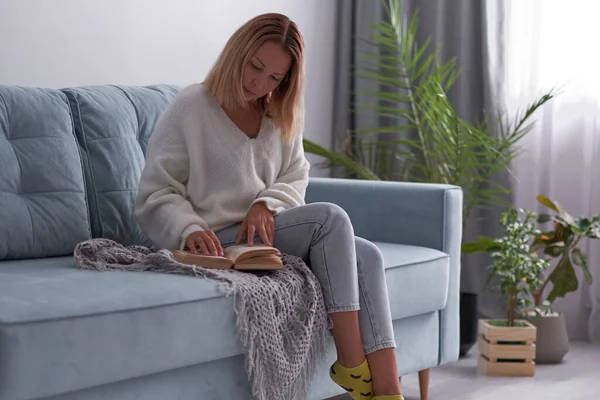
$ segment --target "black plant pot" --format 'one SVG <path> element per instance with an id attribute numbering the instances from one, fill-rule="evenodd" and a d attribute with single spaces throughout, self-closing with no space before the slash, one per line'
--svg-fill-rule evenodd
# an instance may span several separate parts
<path id="1" fill-rule="evenodd" d="M 478 323 L 477 295 L 472 293 L 462 292 L 460 294 L 460 346 L 459 357 L 464 357 L 477 341 Z"/>

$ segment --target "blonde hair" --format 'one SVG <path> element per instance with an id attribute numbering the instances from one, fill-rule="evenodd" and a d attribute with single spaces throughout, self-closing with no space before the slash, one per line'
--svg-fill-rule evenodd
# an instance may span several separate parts
<path id="1" fill-rule="evenodd" d="M 292 61 L 288 72 L 274 91 L 257 100 L 258 105 L 261 112 L 272 119 L 282 132 L 283 139 L 287 142 L 291 142 L 298 133 L 302 131 L 304 120 L 303 94 L 304 88 L 304 45 L 303 38 L 296 24 L 284 15 L 276 13 L 268 13 L 256 17 L 248 21 L 235 32 L 228 41 L 205 80 L 204 84 L 213 94 L 222 106 L 228 108 L 247 107 L 242 85 L 242 74 L 244 67 L 261 45 L 267 41 L 272 41 L 280 44 L 290 54 Z"/>

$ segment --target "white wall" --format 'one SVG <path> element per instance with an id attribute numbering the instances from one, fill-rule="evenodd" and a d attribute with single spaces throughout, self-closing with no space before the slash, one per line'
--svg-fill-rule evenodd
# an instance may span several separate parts
<path id="1" fill-rule="evenodd" d="M 243 23 L 257 14 L 268 12 L 280 12 L 287 15 L 298 24 L 305 38 L 307 55 L 306 122 L 305 136 L 326 146 L 330 146 L 334 66 L 335 1 L 330 0 L 52 0 L 0 0 L 0 84 L 8 84 L 56 88 L 72 86 L 106 84 L 140 85 L 162 83 L 186 85 L 203 79 L 230 35 Z M 313 170 L 313 175 L 320 175 L 319 171 Z"/>

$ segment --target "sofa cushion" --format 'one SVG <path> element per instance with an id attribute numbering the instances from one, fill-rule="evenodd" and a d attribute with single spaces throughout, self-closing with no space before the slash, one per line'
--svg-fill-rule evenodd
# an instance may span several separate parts
<path id="1" fill-rule="evenodd" d="M 449 255 L 440 251 L 423 247 L 376 242 L 384 257 L 392 318 L 397 319 L 443 309 L 447 302 L 449 286 Z"/>
<path id="2" fill-rule="evenodd" d="M 77 243 L 90 238 L 90 231 L 81 161 L 73 131 L 72 120 L 66 98 L 61 92 L 54 90 L 0 85 L 0 260 L 57 256 L 70 254 Z"/>
<path id="3" fill-rule="evenodd" d="M 90 208 L 92 236 L 111 239 L 126 245 L 136 244 L 151 245 L 146 236 L 141 232 L 133 214 L 133 207 L 144 162 L 148 141 L 157 120 L 179 89 L 173 86 L 161 85 L 142 87 L 112 86 L 102 86 L 69 88 L 63 90 L 69 100 L 75 123 L 75 132 L 81 149 L 87 185 L 88 200 Z"/>
<path id="4" fill-rule="evenodd" d="M 75 269 L 71 257 L 34 260 L 8 261 L 0 264 L 0 398 L 34 398 L 48 396 L 242 354 L 236 333 L 233 297 L 225 297 L 217 291 L 217 281 L 167 274 L 130 272 L 98 272 Z M 386 273 L 393 319 L 398 319 L 439 310 L 445 306 L 448 283 L 447 255 L 431 249 L 382 243 L 377 243 L 386 258 Z"/>

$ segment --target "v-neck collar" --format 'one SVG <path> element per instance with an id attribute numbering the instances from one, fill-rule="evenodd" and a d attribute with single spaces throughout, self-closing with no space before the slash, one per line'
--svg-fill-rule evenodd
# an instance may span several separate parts
<path id="1" fill-rule="evenodd" d="M 202 83 L 203 88 L 210 96 L 212 101 L 215 106 L 220 117 L 225 120 L 236 133 L 244 137 L 249 140 L 255 140 L 264 135 L 267 117 L 264 115 L 261 116 L 261 121 L 258 133 L 254 134 L 248 134 L 243 131 L 229 116 L 222 107 L 212 92 Z"/>

